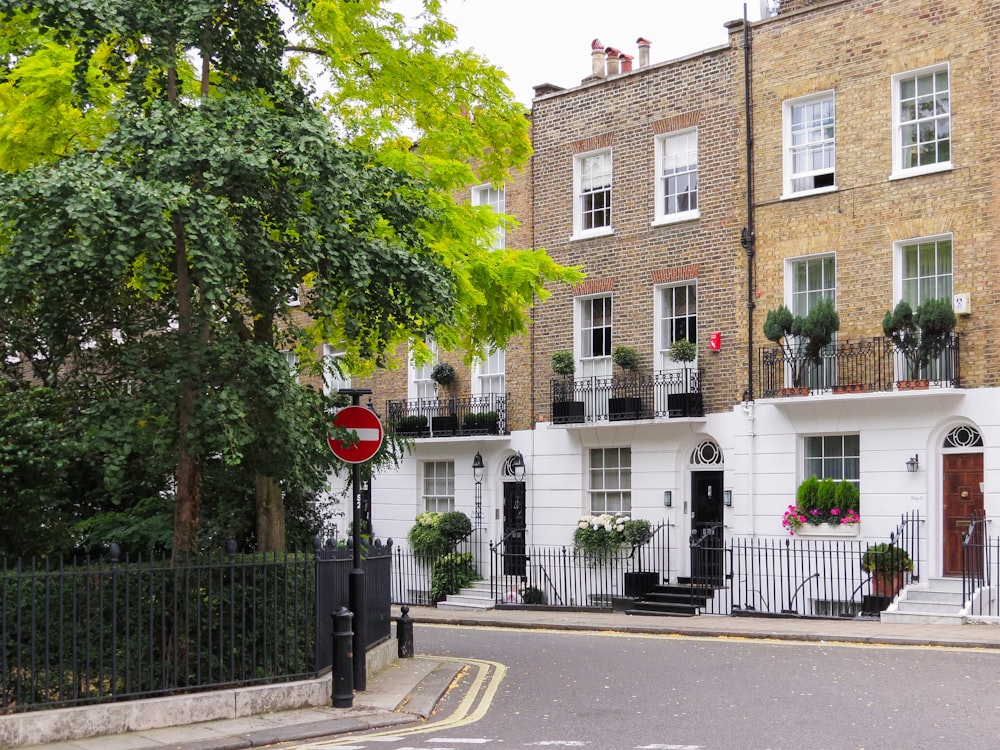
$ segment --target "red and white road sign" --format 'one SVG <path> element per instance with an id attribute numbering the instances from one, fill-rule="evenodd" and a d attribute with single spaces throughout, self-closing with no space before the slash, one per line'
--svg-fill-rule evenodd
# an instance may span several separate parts
<path id="1" fill-rule="evenodd" d="M 356 433 L 359 441 L 352 444 L 328 436 L 328 444 L 335 456 L 348 463 L 361 463 L 370 459 L 376 454 L 383 441 L 384 431 L 378 416 L 371 410 L 365 407 L 355 405 L 346 407 L 337 412 L 332 421 L 334 425 Z"/>

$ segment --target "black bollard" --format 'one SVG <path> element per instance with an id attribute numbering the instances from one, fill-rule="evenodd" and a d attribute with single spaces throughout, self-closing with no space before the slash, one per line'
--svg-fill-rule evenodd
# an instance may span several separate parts
<path id="1" fill-rule="evenodd" d="M 351 625 L 353 614 L 345 607 L 341 607 L 332 614 L 334 620 L 333 633 L 332 698 L 332 706 L 338 708 L 349 708 L 353 706 L 354 693 L 352 644 L 353 636 Z"/>
<path id="2" fill-rule="evenodd" d="M 407 605 L 401 605 L 401 616 L 396 618 L 397 624 L 398 658 L 412 658 L 414 654 L 413 629 L 413 620 L 408 616 L 409 608 Z"/>

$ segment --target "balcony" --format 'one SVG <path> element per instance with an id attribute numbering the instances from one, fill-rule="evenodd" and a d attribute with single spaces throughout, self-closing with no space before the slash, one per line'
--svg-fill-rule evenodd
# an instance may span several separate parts
<path id="1" fill-rule="evenodd" d="M 557 377 L 551 380 L 552 424 L 598 423 L 626 420 L 650 420 L 658 418 L 697 417 L 704 416 L 701 388 L 702 370 L 693 368 L 623 376 L 597 376 L 585 378 Z"/>
<path id="2" fill-rule="evenodd" d="M 391 400 L 387 402 L 387 428 L 398 435 L 412 437 L 452 437 L 508 434 L 506 415 L 507 396 L 503 394 L 487 394 L 465 398 L 439 399 Z"/>
<path id="3" fill-rule="evenodd" d="M 887 337 L 877 337 L 834 343 L 825 349 L 817 363 L 801 358 L 794 362 L 788 360 L 779 347 L 764 347 L 759 350 L 759 380 L 755 390 L 757 398 L 779 398 L 788 396 L 875 392 L 893 392 L 923 389 L 961 388 L 959 336 L 953 334 L 941 354 L 926 363 L 913 362 Z"/>

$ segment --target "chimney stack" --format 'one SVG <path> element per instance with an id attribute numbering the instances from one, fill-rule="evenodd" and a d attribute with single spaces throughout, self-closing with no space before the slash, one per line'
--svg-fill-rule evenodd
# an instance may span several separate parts
<path id="1" fill-rule="evenodd" d="M 636 40 L 637 41 L 639 52 L 639 67 L 644 68 L 648 66 L 650 62 L 650 48 L 651 42 L 641 37 Z"/>
<path id="2" fill-rule="evenodd" d="M 592 43 L 592 77 L 602 78 L 605 77 L 605 62 L 606 58 L 602 44 L 599 39 L 594 39 Z"/>
<path id="3" fill-rule="evenodd" d="M 606 69 L 608 77 L 619 75 L 620 51 L 612 47 L 608 47 L 605 51 L 606 57 Z"/>

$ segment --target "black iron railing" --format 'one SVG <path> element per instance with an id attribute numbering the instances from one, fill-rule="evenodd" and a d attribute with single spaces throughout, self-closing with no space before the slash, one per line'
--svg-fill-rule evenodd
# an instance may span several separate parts
<path id="1" fill-rule="evenodd" d="M 446 399 L 442 398 L 405 400 L 388 400 L 386 426 L 397 434 L 412 437 L 446 437 L 496 434 L 503 435 L 508 433 L 507 416 L 507 396 L 503 394 L 486 394 L 478 396 Z"/>
<path id="2" fill-rule="evenodd" d="M 927 364 L 915 366 L 905 353 L 885 337 L 838 342 L 824 349 L 818 361 L 810 361 L 800 357 L 791 362 L 780 347 L 772 346 L 759 349 L 760 376 L 756 391 L 759 398 L 771 398 L 792 395 L 820 395 L 842 393 L 899 391 L 926 388 L 961 387 L 959 337 L 954 335 L 940 355 Z"/>
<path id="3" fill-rule="evenodd" d="M 347 577 L 352 564 L 350 547 L 340 550 L 321 544 L 314 552 L 291 554 L 220 554 L 172 566 L 168 558 L 120 558 L 114 545 L 108 559 L 70 564 L 2 560 L 0 567 L 0 713 L 11 713 L 310 678 L 330 664 L 332 611 L 348 604 Z M 366 642 L 369 646 L 389 637 L 389 548 L 375 542 L 363 562 L 367 593 Z"/>
<path id="4" fill-rule="evenodd" d="M 701 417 L 704 413 L 702 395 L 702 369 L 686 368 L 623 376 L 596 376 L 583 378 L 557 377 L 551 380 L 552 423 L 560 424 L 630 420 L 644 420 L 667 417 Z"/>
<path id="5" fill-rule="evenodd" d="M 791 538 L 784 539 L 735 537 L 727 544 L 731 550 L 732 579 L 730 584 L 731 614 L 757 614 L 761 613 L 819 617 L 851 617 L 859 615 L 873 616 L 888 607 L 898 590 L 919 577 L 920 561 L 919 555 L 921 520 L 917 511 L 902 515 L 900 523 L 888 542 L 874 545 L 864 541 Z M 910 567 L 883 578 L 874 571 Z M 730 614 L 716 602 L 715 613 Z M 897 564 L 900 559 L 909 559 L 910 566 Z"/>
<path id="6" fill-rule="evenodd" d="M 986 534 L 987 522 L 983 511 L 976 511 L 970 518 L 970 524 L 962 539 L 963 589 L 963 606 L 970 603 L 969 614 L 975 616 L 1000 616 L 1000 603 L 997 598 L 997 594 L 992 588 L 992 580 L 1000 580 L 994 568 L 1000 558 L 1000 540 L 988 538 Z"/>
<path id="7" fill-rule="evenodd" d="M 659 524 L 646 544 L 633 547 L 626 546 L 605 555 L 590 556 L 570 546 L 516 546 L 512 549 L 502 541 L 492 546 L 491 576 L 494 597 L 498 604 L 535 604 L 557 607 L 610 609 L 616 597 L 635 596 L 638 591 L 670 579 L 670 526 Z"/>

